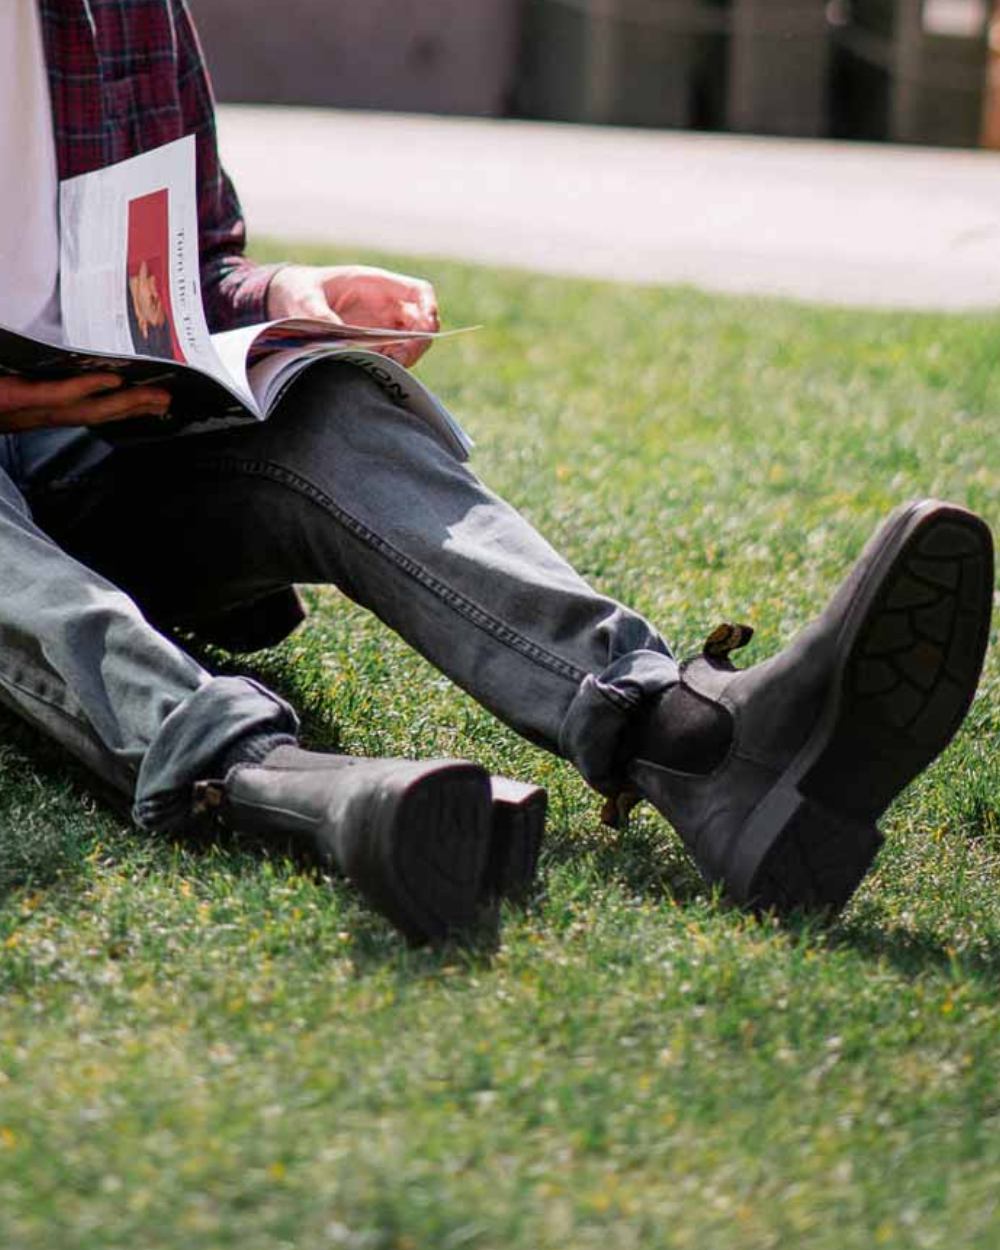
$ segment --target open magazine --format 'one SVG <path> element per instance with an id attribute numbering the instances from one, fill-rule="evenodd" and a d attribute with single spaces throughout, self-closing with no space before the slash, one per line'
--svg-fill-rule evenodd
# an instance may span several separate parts
<path id="1" fill-rule="evenodd" d="M 119 164 L 63 182 L 60 187 L 60 301 L 65 344 L 48 343 L 0 325 L 0 372 L 50 380 L 89 371 L 115 372 L 127 383 L 163 385 L 172 395 L 171 413 L 165 419 L 135 418 L 101 426 L 101 436 L 120 441 L 194 433 L 267 418 L 295 379 L 317 361 L 335 358 L 365 370 L 395 401 L 423 419 L 456 456 L 465 460 L 473 443 L 446 409 L 407 369 L 375 350 L 403 340 L 445 337 L 456 331 L 433 334 L 332 324 L 318 320 L 286 319 L 209 335 L 200 290 L 194 136 L 189 136 Z"/>

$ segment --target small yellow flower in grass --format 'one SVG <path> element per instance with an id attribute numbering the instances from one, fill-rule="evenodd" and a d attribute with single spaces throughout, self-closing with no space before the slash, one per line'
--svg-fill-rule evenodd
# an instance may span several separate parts
<path id="1" fill-rule="evenodd" d="M 286 1167 L 281 1161 L 276 1161 L 267 1166 L 267 1174 L 270 1179 L 277 1182 L 283 1181 L 287 1173 Z"/>
<path id="2" fill-rule="evenodd" d="M 953 1013 L 955 1005 L 952 995 L 950 991 L 946 996 L 941 1006 L 941 1014 L 947 1015 Z"/>
<path id="3" fill-rule="evenodd" d="M 14 1149 L 17 1139 L 13 1131 L 8 1126 L 0 1126 L 0 1147 L 7 1149 Z"/>

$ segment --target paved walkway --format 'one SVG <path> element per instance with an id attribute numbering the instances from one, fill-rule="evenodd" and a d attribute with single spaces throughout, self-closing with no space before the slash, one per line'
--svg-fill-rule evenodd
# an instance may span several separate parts
<path id="1" fill-rule="evenodd" d="M 527 123 L 229 105 L 219 110 L 223 157 L 240 190 L 252 233 L 642 282 L 689 283 L 709 290 L 781 294 L 842 304 L 948 309 L 1000 306 L 1000 155 L 991 154 Z"/>

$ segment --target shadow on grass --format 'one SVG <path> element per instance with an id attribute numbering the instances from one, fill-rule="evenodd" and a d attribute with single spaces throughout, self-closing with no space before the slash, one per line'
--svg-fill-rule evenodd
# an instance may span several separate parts
<path id="1" fill-rule="evenodd" d="M 0 903 L 15 889 L 43 889 L 58 881 L 66 882 L 84 871 L 85 859 L 99 837 L 103 841 L 122 833 L 122 848 L 141 838 L 152 851 L 168 846 L 166 840 L 138 833 L 131 820 L 129 800 L 111 789 L 60 746 L 5 709 L 0 709 Z M 254 676 L 297 704 L 302 718 L 304 744 L 327 750 L 337 750 L 340 732 L 309 671 L 297 674 L 291 662 L 279 652 L 261 653 L 250 662 L 182 640 L 181 644 L 212 672 Z M 290 858 L 299 868 L 307 866 L 291 847 L 269 845 L 227 835 L 205 833 L 185 840 L 185 850 L 225 855 L 233 871 L 240 871 L 247 851 L 277 859 Z"/>
<path id="2" fill-rule="evenodd" d="M 656 901 L 671 900 L 683 903 L 706 896 L 705 885 L 678 842 L 661 821 L 633 820 L 625 830 L 615 831 L 588 821 L 585 833 L 548 829 L 542 859 L 542 876 L 549 866 L 587 861 L 588 870 L 607 881 L 619 883 L 626 892 Z M 323 673 L 312 674 L 308 664 L 286 658 L 280 649 L 241 657 L 199 645 L 197 641 L 185 636 L 180 643 L 213 673 L 249 677 L 264 684 L 291 703 L 300 715 L 303 745 L 318 750 L 338 751 L 342 733 L 327 703 Z"/>
<path id="3" fill-rule="evenodd" d="M 1000 985 L 1000 935 L 984 937 L 974 950 L 966 949 L 958 950 L 937 932 L 928 928 L 904 928 L 880 923 L 878 910 L 873 906 L 845 919 L 822 926 L 814 919 L 797 919 L 786 922 L 786 929 L 812 945 L 819 939 L 824 950 L 853 952 L 869 961 L 887 964 L 904 977 L 915 980 L 930 975 L 941 975 L 957 980 L 974 980 L 993 987 Z"/>
<path id="4" fill-rule="evenodd" d="M 41 894 L 56 887 L 70 890 L 88 874 L 88 857 L 99 842 L 112 858 L 130 859 L 137 855 L 165 872 L 176 871 L 176 840 L 140 831 L 130 820 L 128 799 L 116 794 L 55 743 L 7 711 L 0 708 L 0 907 L 10 895 L 25 889 Z M 354 963 L 362 975 L 397 963 L 400 978 L 434 976 L 447 966 L 487 967 L 499 944 L 499 909 L 484 906 L 477 928 L 459 944 L 449 942 L 421 948 L 406 947 L 389 923 L 364 907 L 349 923 Z M 183 840 L 183 853 L 235 877 L 255 874 L 264 860 L 281 863 L 320 886 L 358 897 L 354 887 L 344 878 L 331 878 L 301 846 L 290 839 L 264 839 L 208 827 L 190 832 Z M 330 722 L 313 722 L 327 747 L 335 729 Z"/>
<path id="5" fill-rule="evenodd" d="M 4 710 L 0 710 L 0 904 L 13 891 L 24 888 L 40 890 L 83 873 L 86 856 L 107 826 L 89 774 L 58 746 Z"/>
<path id="6" fill-rule="evenodd" d="M 281 646 L 270 650 L 241 655 L 231 654 L 201 643 L 189 634 L 172 637 L 177 644 L 213 675 L 248 677 L 265 686 L 283 698 L 293 706 L 300 720 L 302 745 L 310 749 L 338 752 L 342 739 L 340 727 L 330 707 L 327 694 L 328 681 L 322 669 L 299 656 L 289 657 Z"/>
<path id="7" fill-rule="evenodd" d="M 617 885 L 628 895 L 654 902 L 675 902 L 684 904 L 707 898 L 710 892 L 678 840 L 661 821 L 631 821 L 626 829 L 617 830 L 589 825 L 581 832 L 559 829 L 547 831 L 542 860 L 543 870 L 571 866 L 581 870 L 586 877 Z"/>
<path id="8" fill-rule="evenodd" d="M 131 825 L 124 798 L 113 802 L 94 777 L 59 747 L 7 712 L 0 710 L 0 903 L 16 889 L 43 890 L 84 876 L 87 857 L 98 840 L 124 858 L 141 845 L 166 867 L 174 843 L 137 832 Z M 708 890 L 676 838 L 661 821 L 640 817 L 618 832 L 582 820 L 580 829 L 560 828 L 549 830 L 542 858 L 542 881 L 549 871 L 570 867 L 582 880 L 616 884 L 630 896 L 687 905 L 706 900 Z M 936 931 L 881 926 L 877 907 L 862 905 L 845 920 L 825 926 L 806 918 L 790 920 L 782 927 L 802 942 L 819 943 L 827 950 L 850 950 L 874 962 L 886 962 L 909 979 L 934 974 L 1000 984 L 1000 937 L 986 936 L 975 950 L 956 951 Z M 446 966 L 487 967 L 497 945 L 496 916 L 485 915 L 480 930 L 469 943 L 407 951 L 387 923 L 363 910 L 351 927 L 357 967 L 362 974 L 398 961 L 401 977 L 437 975 Z M 322 698 L 309 696 L 309 683 L 279 654 L 269 653 L 263 663 L 209 653 L 199 657 L 215 671 L 253 676 L 293 701 L 301 709 L 304 739 L 313 747 L 336 751 L 340 731 Z M 296 871 L 321 880 L 323 872 L 292 842 L 265 841 L 219 831 L 205 831 L 184 839 L 184 853 L 213 858 L 214 865 L 237 876 L 253 872 L 263 858 L 289 862 Z M 544 904 L 544 884 L 529 906 Z M 351 890 L 349 883 L 337 879 L 330 888 Z"/>
<path id="9" fill-rule="evenodd" d="M 615 831 L 586 820 L 587 830 L 581 833 L 548 829 L 541 867 L 588 860 L 588 867 L 605 880 L 618 883 L 629 893 L 656 901 L 669 899 L 683 903 L 706 896 L 706 887 L 680 845 L 662 821 L 632 820 L 625 830 Z M 196 639 L 185 636 L 177 641 L 214 674 L 249 677 L 264 684 L 291 703 L 300 715 L 303 745 L 317 750 L 338 751 L 341 739 L 341 731 L 329 708 L 324 674 L 302 663 L 301 655 L 290 661 L 280 649 L 240 656 L 201 646 Z"/>

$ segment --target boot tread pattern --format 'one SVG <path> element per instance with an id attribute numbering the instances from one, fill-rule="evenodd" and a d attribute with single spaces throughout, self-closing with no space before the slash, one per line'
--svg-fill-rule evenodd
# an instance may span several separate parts
<path id="1" fill-rule="evenodd" d="M 875 822 L 895 796 L 943 750 L 958 728 L 972 700 L 985 654 L 992 592 L 992 547 L 988 528 L 976 518 L 938 517 L 909 538 L 887 573 L 859 629 L 844 666 L 840 701 L 828 742 L 816 762 L 798 784 L 802 802 L 777 833 L 756 874 L 751 892 L 759 909 L 837 912 L 845 905 L 872 864 L 882 840 Z"/>
<path id="2" fill-rule="evenodd" d="M 988 597 L 988 549 L 969 526 L 952 522 L 932 527 L 916 544 L 910 558 L 900 561 L 897 574 L 883 592 L 847 676 L 846 694 L 851 716 L 860 728 L 885 726 L 905 735 L 914 746 L 937 754 L 952 737 L 966 711 L 981 666 L 984 641 L 984 597 Z"/>
<path id="3" fill-rule="evenodd" d="M 399 876 L 415 909 L 421 914 L 424 936 L 435 938 L 469 928 L 476 921 L 481 884 L 488 852 L 490 810 L 488 777 L 476 768 L 462 774 L 455 771 L 426 778 L 412 788 L 398 817 L 395 841 L 395 861 Z"/>
<path id="4" fill-rule="evenodd" d="M 783 915 L 796 910 L 835 913 L 844 907 L 868 871 L 882 843 L 882 838 L 875 827 L 845 821 L 839 814 L 826 812 L 807 803 L 791 820 L 766 860 L 754 883 L 751 902 L 756 911 L 774 910 Z"/>

